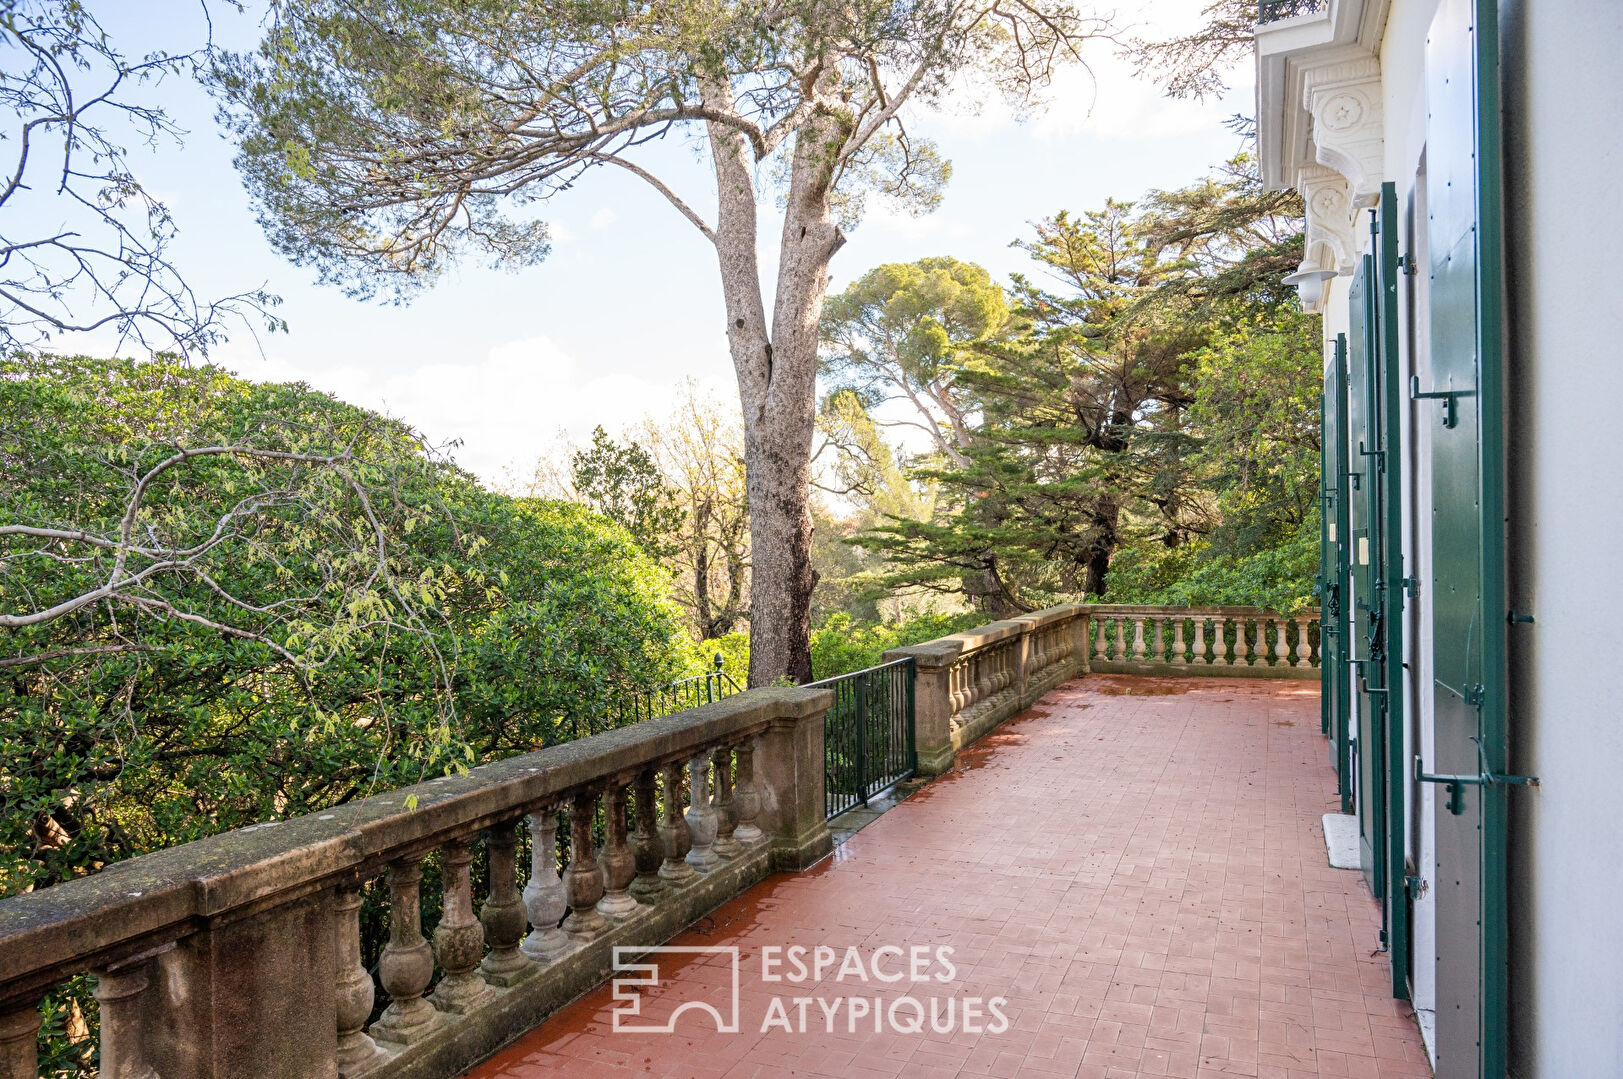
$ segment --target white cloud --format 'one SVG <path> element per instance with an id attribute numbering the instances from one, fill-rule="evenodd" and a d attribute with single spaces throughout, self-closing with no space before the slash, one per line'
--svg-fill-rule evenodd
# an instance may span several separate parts
<path id="1" fill-rule="evenodd" d="M 240 374 L 256 381 L 302 381 L 347 401 L 397 417 L 413 425 L 433 443 L 462 442 L 449 451 L 458 462 L 492 485 L 502 484 L 506 471 L 526 477 L 535 461 L 561 431 L 573 439 L 584 439 L 599 424 L 614 432 L 648 414 L 662 415 L 673 399 L 673 387 L 578 362 L 545 336 L 511 341 L 491 348 L 483 360 L 465 363 L 428 363 L 406 369 L 372 371 L 353 366 L 309 368 L 279 356 L 235 364 Z"/>
<path id="2" fill-rule="evenodd" d="M 589 227 L 594 230 L 600 230 L 613 224 L 618 218 L 616 211 L 609 207 L 603 207 L 594 213 L 590 219 Z"/>

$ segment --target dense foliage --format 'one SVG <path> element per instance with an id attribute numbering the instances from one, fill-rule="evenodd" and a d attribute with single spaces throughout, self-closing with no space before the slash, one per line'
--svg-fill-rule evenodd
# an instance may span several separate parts
<path id="1" fill-rule="evenodd" d="M 1316 515 L 1318 332 L 1281 279 L 1301 258 L 1300 205 L 1293 194 L 1264 191 L 1250 162 L 1242 157 L 1213 178 L 1176 191 L 1153 192 L 1139 204 L 1110 201 L 1100 210 L 1045 218 L 1022 244 L 1039 272 L 1013 279 L 1012 333 L 945 335 L 934 312 L 921 311 L 884 330 L 888 341 L 931 341 L 941 354 L 927 369 L 941 384 L 918 413 L 936 431 L 936 450 L 915 460 L 912 475 L 938 493 L 933 513 L 913 518 L 897 515 L 857 539 L 889 565 L 875 580 L 880 587 L 959 596 L 997 617 L 1084 595 L 1118 601 L 1216 602 L 1300 606 L 1311 596 Z M 831 374 L 845 377 L 853 365 L 848 322 L 824 321 L 825 349 Z"/>
<path id="2" fill-rule="evenodd" d="M 252 385 L 210 367 L 21 356 L 0 362 L 0 619 L 7 627 L 0 670 L 0 894 L 57 881 L 131 854 L 247 823 L 300 813 L 589 730 L 622 694 L 669 678 L 679 667 L 667 578 L 621 529 L 581 506 L 496 496 L 425 451 L 409 429 L 297 385 Z"/>
<path id="3" fill-rule="evenodd" d="M 926 642 L 981 625 L 987 620 L 980 612 L 949 613 L 927 612 L 899 620 L 859 620 L 844 612 L 831 613 L 812 631 L 811 640 L 814 675 L 815 679 L 825 679 L 875 666 L 883 662 L 883 653 L 890 649 Z M 748 670 L 748 635 L 734 633 L 696 644 L 690 659 L 694 671 L 708 669 L 719 656 L 723 672 L 742 685 L 741 676 Z"/>

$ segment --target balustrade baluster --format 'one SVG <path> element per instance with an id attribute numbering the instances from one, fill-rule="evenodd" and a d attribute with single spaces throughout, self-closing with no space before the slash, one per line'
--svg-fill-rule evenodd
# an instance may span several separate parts
<path id="1" fill-rule="evenodd" d="M 1173 636 L 1171 662 L 1175 665 L 1183 665 L 1187 664 L 1184 631 L 1185 619 L 1181 616 L 1176 616 L 1173 620 L 1174 631 Z"/>
<path id="2" fill-rule="evenodd" d="M 1141 616 L 1133 618 L 1134 627 L 1133 642 L 1133 659 L 1135 663 L 1142 663 L 1146 656 L 1146 644 L 1144 630 L 1145 619 Z"/>
<path id="3" fill-rule="evenodd" d="M 1191 661 L 1193 665 L 1207 665 L 1208 663 L 1205 634 L 1207 619 L 1203 616 L 1197 616 L 1192 619 L 1194 637 Z"/>
<path id="4" fill-rule="evenodd" d="M 1231 646 L 1228 635 L 1229 619 L 1215 616 L 1212 620 L 1213 635 L 1212 650 L 1212 666 L 1231 666 Z"/>
<path id="5" fill-rule="evenodd" d="M 0 1014 L 0 1079 L 38 1079 L 38 1031 L 41 1025 L 41 1016 L 36 1003 L 24 1002 Z"/>
<path id="6" fill-rule="evenodd" d="M 656 775 L 654 769 L 645 769 L 638 775 L 635 786 L 635 815 L 636 829 L 632 838 L 636 875 L 630 886 L 630 892 L 640 898 L 651 899 L 664 891 L 664 884 L 658 875 L 664 852 L 658 826 L 656 792 Z"/>
<path id="7" fill-rule="evenodd" d="M 1163 616 L 1152 616 L 1151 620 L 1153 624 L 1153 635 L 1150 654 L 1153 662 L 1160 663 L 1164 661 L 1166 648 L 1166 642 L 1164 638 L 1165 620 Z"/>
<path id="8" fill-rule="evenodd" d="M 762 840 L 765 836 L 755 822 L 760 809 L 760 796 L 754 772 L 754 758 L 755 744 L 753 739 L 747 739 L 737 745 L 738 777 L 733 800 L 733 811 L 738 821 L 732 835 L 742 844 L 753 844 Z"/>
<path id="9" fill-rule="evenodd" d="M 1279 619 L 1269 619 L 1275 634 L 1275 640 L 1273 652 L 1274 658 L 1274 667 L 1285 667 L 1289 665 L 1290 650 L 1286 641 L 1286 621 Z"/>
<path id="10" fill-rule="evenodd" d="M 724 858 L 733 859 L 744 852 L 743 846 L 735 837 L 736 822 L 733 788 L 733 754 L 731 746 L 722 746 L 714 750 L 712 757 L 715 793 L 713 804 L 717 822 L 717 837 L 713 847 L 715 853 Z"/>
<path id="11" fill-rule="evenodd" d="M 336 1061 L 339 1074 L 344 1077 L 356 1076 L 381 1062 L 387 1056 L 364 1031 L 375 1001 L 375 989 L 372 977 L 362 963 L 360 935 L 361 886 L 357 883 L 339 886 L 334 897 L 334 940 L 336 960 Z M 12 1079 L 9 1072 L 0 1071 L 4 1079 Z"/>
<path id="12" fill-rule="evenodd" d="M 144 1017 L 146 1012 L 143 999 L 150 980 L 151 959 L 150 955 L 133 961 L 96 971 L 95 998 L 98 1002 L 100 1017 L 100 1049 L 99 1074 L 110 1079 L 159 1079 L 158 1071 L 147 1061 Z M 425 1002 L 421 1002 L 432 1017 L 435 1013 Z"/>
<path id="13" fill-rule="evenodd" d="M 1250 651 L 1247 638 L 1251 620 L 1245 616 L 1235 618 L 1235 644 L 1232 665 L 1242 667 L 1250 665 L 1249 655 Z"/>
<path id="14" fill-rule="evenodd" d="M 1297 628 L 1297 637 L 1295 649 L 1295 667 L 1311 667 L 1310 620 L 1305 616 L 1300 616 L 1294 621 Z"/>
<path id="15" fill-rule="evenodd" d="M 607 921 L 596 911 L 596 905 L 604 894 L 603 877 L 597 861 L 592 828 L 597 798 L 595 790 L 584 788 L 574 794 L 569 804 L 570 846 L 570 860 L 563 876 L 569 907 L 562 927 L 565 933 L 575 940 L 588 940 L 607 929 Z"/>
<path id="16" fill-rule="evenodd" d="M 497 986 L 510 986 L 535 969 L 519 948 L 526 922 L 524 905 L 516 884 L 517 820 L 511 820 L 492 826 L 487 835 L 487 862 L 488 896 L 480 911 L 480 919 L 490 951 L 479 967 L 486 981 Z"/>
<path id="17" fill-rule="evenodd" d="M 1104 617 L 1094 616 L 1095 638 L 1091 659 L 1101 661 L 1108 659 L 1108 645 L 1106 640 L 1105 621 Z"/>
<path id="18" fill-rule="evenodd" d="M 665 811 L 661 832 L 664 848 L 664 860 L 658 872 L 661 879 L 672 885 L 686 884 L 697 876 L 697 871 L 685 860 L 692 841 L 689 825 L 682 811 L 682 765 L 673 761 L 665 766 L 663 776 Z"/>
<path id="19" fill-rule="evenodd" d="M 423 1037 L 439 1025 L 440 1014 L 424 996 L 433 974 L 434 960 L 432 949 L 422 933 L 420 904 L 421 854 L 398 859 L 388 867 L 387 877 L 390 894 L 390 936 L 379 962 L 379 978 L 391 1002 L 372 1029 L 375 1037 L 402 1044 L 408 1044 Z"/>
<path id="20" fill-rule="evenodd" d="M 468 841 L 459 839 L 447 842 L 442 848 L 442 916 L 433 934 L 433 954 L 444 973 L 432 996 L 433 1003 L 443 1012 L 463 1013 L 487 997 L 491 990 L 476 971 L 484 955 L 483 925 L 473 916 L 470 866 L 473 859 Z"/>
<path id="21" fill-rule="evenodd" d="M 1125 637 L 1126 631 L 1126 620 L 1120 616 L 1116 616 L 1114 620 L 1115 624 L 1113 658 L 1120 662 L 1124 662 L 1128 656 L 1128 648 Z"/>
<path id="22" fill-rule="evenodd" d="M 598 913 L 612 919 L 623 919 L 640 911 L 640 905 L 628 890 L 637 873 L 636 859 L 628 844 L 627 808 L 628 792 L 623 780 L 617 779 L 612 782 L 607 799 L 607 815 L 604 847 L 598 858 L 604 889 L 604 895 L 595 906 Z"/>
<path id="23" fill-rule="evenodd" d="M 532 930 L 521 943 L 520 950 L 532 959 L 543 962 L 556 958 L 569 948 L 568 938 L 558 925 L 568 910 L 567 893 L 557 870 L 557 810 L 555 806 L 547 806 L 529 815 L 528 822 L 531 834 L 531 874 L 522 896 Z"/>
<path id="24" fill-rule="evenodd" d="M 689 790 L 690 806 L 687 819 L 691 836 L 691 846 L 685 860 L 696 869 L 707 872 L 718 864 L 720 860 L 713 848 L 718 834 L 717 814 L 712 804 L 709 788 L 711 761 L 707 752 L 692 757 L 689 763 Z"/>

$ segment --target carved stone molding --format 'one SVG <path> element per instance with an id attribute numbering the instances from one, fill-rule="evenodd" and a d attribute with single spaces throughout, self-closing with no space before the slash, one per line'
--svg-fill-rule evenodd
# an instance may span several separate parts
<path id="1" fill-rule="evenodd" d="M 1306 213 L 1306 229 L 1303 268 L 1334 269 L 1343 275 L 1352 273 L 1358 249 L 1355 237 L 1355 221 L 1356 209 L 1347 178 L 1337 170 L 1322 166 L 1306 166 L 1299 171 L 1296 187 L 1303 197 Z"/>
<path id="2" fill-rule="evenodd" d="M 1303 104 L 1312 117 L 1312 135 L 1316 161 L 1347 178 L 1353 207 L 1373 204 L 1378 197 L 1384 166 L 1384 112 L 1379 61 L 1367 58 L 1317 66 L 1304 70 Z"/>

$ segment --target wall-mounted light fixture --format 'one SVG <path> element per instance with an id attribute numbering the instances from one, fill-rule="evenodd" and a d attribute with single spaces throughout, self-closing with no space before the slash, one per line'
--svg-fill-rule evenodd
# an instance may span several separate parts
<path id="1" fill-rule="evenodd" d="M 1304 265 L 1295 272 L 1283 278 L 1283 282 L 1296 288 L 1304 311 L 1314 314 L 1318 311 L 1323 300 L 1325 282 L 1337 275 L 1338 271 L 1334 269 L 1309 268 Z"/>

